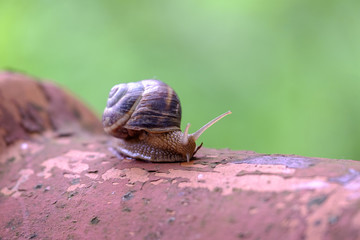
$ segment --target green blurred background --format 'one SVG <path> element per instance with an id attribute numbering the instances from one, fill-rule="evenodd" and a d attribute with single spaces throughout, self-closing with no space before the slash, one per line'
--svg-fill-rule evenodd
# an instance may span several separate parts
<path id="1" fill-rule="evenodd" d="M 274 153 L 295 154 L 318 157 L 360 159 L 360 13 L 360 1 L 314 0 L 244 0 L 236 1 L 202 0 L 104 1 L 86 0 L 36 1 L 0 0 L 0 68 L 19 70 L 38 77 L 52 80 L 69 89 L 86 102 L 100 116 L 105 105 L 109 89 L 117 83 L 157 78 L 171 85 L 177 92 L 182 102 L 183 116 L 182 128 L 188 122 L 192 123 L 191 131 L 195 130 L 212 118 L 228 110 L 234 113 L 222 120 L 207 131 L 201 138 L 206 147 L 252 150 L 262 153 Z"/>

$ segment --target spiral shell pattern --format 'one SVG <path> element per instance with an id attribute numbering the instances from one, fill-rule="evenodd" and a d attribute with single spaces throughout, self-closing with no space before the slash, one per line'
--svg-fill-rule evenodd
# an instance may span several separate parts
<path id="1" fill-rule="evenodd" d="M 167 132 L 176 130 L 180 130 L 181 116 L 181 108 L 180 101 L 175 91 L 166 84 L 158 80 L 144 80 L 142 81 L 115 85 L 110 91 L 106 107 L 103 114 L 103 125 L 106 132 L 116 137 L 121 137 L 123 132 L 128 130 L 139 131 L 143 130 L 152 133 L 156 133 Z"/>

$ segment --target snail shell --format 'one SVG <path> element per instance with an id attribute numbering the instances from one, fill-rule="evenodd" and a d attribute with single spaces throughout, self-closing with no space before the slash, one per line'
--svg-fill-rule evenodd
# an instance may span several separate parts
<path id="1" fill-rule="evenodd" d="M 108 102 L 103 114 L 103 124 L 105 132 L 119 139 L 118 140 L 115 149 L 123 155 L 134 158 L 156 162 L 163 162 L 188 161 L 196 152 L 201 146 L 196 149 L 196 140 L 207 128 L 226 115 L 231 113 L 230 111 L 225 113 L 211 121 L 203 127 L 193 134 L 188 134 L 190 124 L 188 124 L 184 132 L 180 131 L 181 117 L 181 108 L 180 101 L 175 91 L 166 84 L 158 80 L 144 80 L 138 82 L 114 85 L 109 94 Z"/>
<path id="2" fill-rule="evenodd" d="M 177 95 L 169 86 L 162 82 L 157 80 L 144 80 L 139 82 L 116 85 L 111 89 L 106 108 L 103 115 L 104 131 L 116 137 L 122 137 L 124 132 L 127 130 L 131 130 L 138 131 L 143 130 L 154 133 L 167 132 L 176 130 L 180 130 L 181 118 L 181 110 L 180 101 Z"/>

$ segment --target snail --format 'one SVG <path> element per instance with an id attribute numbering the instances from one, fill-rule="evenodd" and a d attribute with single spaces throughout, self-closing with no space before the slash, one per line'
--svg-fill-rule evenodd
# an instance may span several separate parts
<path id="1" fill-rule="evenodd" d="M 138 82 L 134 82 L 115 85 L 110 91 L 106 107 L 104 111 L 102 121 L 105 132 L 117 138 L 118 142 L 114 148 L 119 153 L 128 157 L 155 162 L 168 162 L 189 161 L 202 145 L 197 147 L 195 142 L 206 129 L 225 116 L 232 112 L 229 111 L 217 117 L 206 124 L 193 134 L 188 133 L 190 125 L 188 123 L 183 133 L 180 129 L 181 117 L 181 107 L 179 98 L 173 89 L 166 84 L 158 80 L 143 80 Z"/>

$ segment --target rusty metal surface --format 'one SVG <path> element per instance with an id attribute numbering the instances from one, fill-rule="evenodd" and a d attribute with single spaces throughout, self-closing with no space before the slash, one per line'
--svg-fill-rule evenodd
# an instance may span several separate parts
<path id="1" fill-rule="evenodd" d="M 201 149 L 190 163 L 152 163 L 128 159 L 118 159 L 111 151 L 111 137 L 89 131 L 80 118 L 59 116 L 57 125 L 72 121 L 81 121 L 80 125 L 72 125 L 66 130 L 72 134 L 61 134 L 60 128 L 51 128 L 47 110 L 43 118 L 38 118 L 35 110 L 25 104 L 26 114 L 19 115 L 12 130 L 16 130 L 21 122 L 26 121 L 26 137 L 17 138 L 2 151 L 0 158 L 0 239 L 206 239 L 359 239 L 360 229 L 360 161 L 309 158 L 291 155 L 267 155 L 244 151 Z M 9 136 L 10 124 L 2 114 L 0 129 L 1 136 Z M 58 96 L 60 89 L 54 88 L 50 95 Z M 42 134 L 29 134 L 29 130 L 38 132 Z M 20 112 L 7 109 L 11 113 Z"/>
<path id="2" fill-rule="evenodd" d="M 118 160 L 108 149 L 107 136 L 95 136 L 90 137 L 78 136 L 51 138 L 45 137 L 15 145 L 1 160 L 0 199 L 1 216 L 0 227 L 0 237 L 6 239 L 185 239 L 270 239 L 358 239 L 360 220 L 360 162 L 347 160 L 335 160 L 276 155 L 262 155 L 251 152 L 223 150 L 203 149 L 198 153 L 197 158 L 189 163 L 158 164 L 128 159 Z"/>

